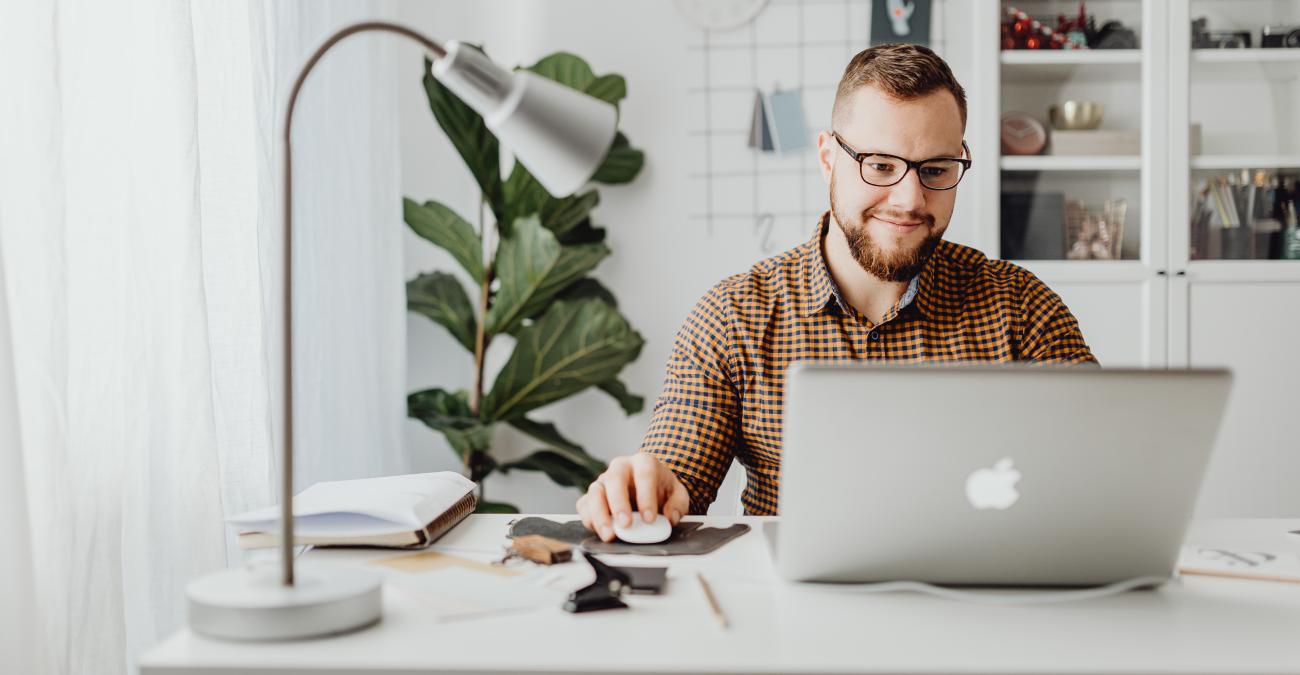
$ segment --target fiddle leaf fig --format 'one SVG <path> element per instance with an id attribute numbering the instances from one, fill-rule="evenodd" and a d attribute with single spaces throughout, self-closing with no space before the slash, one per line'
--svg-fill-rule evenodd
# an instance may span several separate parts
<path id="1" fill-rule="evenodd" d="M 416 234 L 447 251 L 485 294 L 486 309 L 478 309 L 457 277 L 442 270 L 418 275 L 407 283 L 407 307 L 446 328 L 474 357 L 474 373 L 483 373 L 486 347 L 497 347 L 494 336 L 507 334 L 515 338 L 511 353 L 475 410 L 468 392 L 430 388 L 408 395 L 408 414 L 443 435 L 476 483 L 495 471 L 525 470 L 543 472 L 560 486 L 583 489 L 605 469 L 604 463 L 561 434 L 552 423 L 528 419 L 529 412 L 594 386 L 607 394 L 630 416 L 643 408 L 645 399 L 630 392 L 618 375 L 640 352 L 644 341 L 620 313 L 612 292 L 589 274 L 611 253 L 606 243 L 606 230 L 592 221 L 601 196 L 594 188 L 558 198 L 550 194 L 522 163 L 517 161 L 503 180 L 499 141 L 487 128 L 481 116 L 430 75 L 427 59 L 423 84 L 433 115 L 478 184 L 482 202 L 491 208 L 498 245 L 490 260 L 484 257 L 483 238 L 471 224 L 441 203 L 403 200 L 404 219 Z M 627 81 L 619 74 L 596 75 L 584 59 L 561 51 L 541 59 L 526 70 L 619 107 L 628 94 Z M 645 155 L 619 131 L 591 181 L 608 185 L 631 182 L 644 167 Z M 493 430 L 505 422 L 544 445 L 524 458 L 501 464 L 492 454 Z M 477 512 L 515 513 L 519 510 L 510 503 L 483 501 L 481 484 Z M 483 392 L 482 379 L 475 379 L 475 391 Z"/>

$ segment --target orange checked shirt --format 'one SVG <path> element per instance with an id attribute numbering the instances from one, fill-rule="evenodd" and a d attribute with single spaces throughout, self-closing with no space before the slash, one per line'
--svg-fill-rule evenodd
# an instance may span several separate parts
<path id="1" fill-rule="evenodd" d="M 641 448 L 668 465 L 690 493 L 690 513 L 705 513 L 734 458 L 745 467 L 748 480 L 742 499 L 747 515 L 775 515 L 777 511 L 782 441 L 784 375 L 791 361 L 943 361 L 1096 363 L 1074 317 L 1058 296 L 1029 271 L 1003 260 L 990 260 L 975 249 L 942 240 L 900 301 L 875 325 L 842 299 L 827 269 L 821 246 L 830 218 L 824 213 L 811 240 L 718 283 L 698 302 L 677 334 L 663 389 Z"/>

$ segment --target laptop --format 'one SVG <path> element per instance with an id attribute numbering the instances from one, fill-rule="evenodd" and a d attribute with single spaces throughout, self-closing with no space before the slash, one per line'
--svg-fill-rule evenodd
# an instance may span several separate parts
<path id="1" fill-rule="evenodd" d="M 1172 576 L 1229 394 L 1231 375 L 1227 370 L 1128 370 L 1032 365 L 883 365 L 795 363 L 787 372 L 779 523 L 767 531 L 778 576 L 791 581 L 866 582 L 907 580 L 956 585 L 1075 586 L 1104 584 L 1145 576 Z"/>

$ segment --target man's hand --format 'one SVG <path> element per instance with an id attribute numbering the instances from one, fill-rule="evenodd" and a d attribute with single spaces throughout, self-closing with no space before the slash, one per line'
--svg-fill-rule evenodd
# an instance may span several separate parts
<path id="1" fill-rule="evenodd" d="M 615 539 L 613 523 L 617 522 L 624 527 L 631 525 L 633 508 L 637 509 L 646 522 L 653 522 L 655 514 L 662 513 L 675 526 L 689 510 L 689 496 L 684 486 L 668 467 L 649 454 L 639 453 L 634 455 L 615 458 L 575 505 L 585 527 L 597 533 L 602 541 L 609 542 Z"/>

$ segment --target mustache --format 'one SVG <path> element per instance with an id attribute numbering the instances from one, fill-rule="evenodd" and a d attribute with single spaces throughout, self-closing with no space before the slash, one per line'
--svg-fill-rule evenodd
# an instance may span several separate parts
<path id="1" fill-rule="evenodd" d="M 924 224 L 928 227 L 933 227 L 935 223 L 935 219 L 933 215 L 928 213 L 912 211 L 898 211 L 873 207 L 863 211 L 862 216 L 862 221 L 865 222 L 869 217 L 873 216 L 894 222 L 919 222 Z"/>

